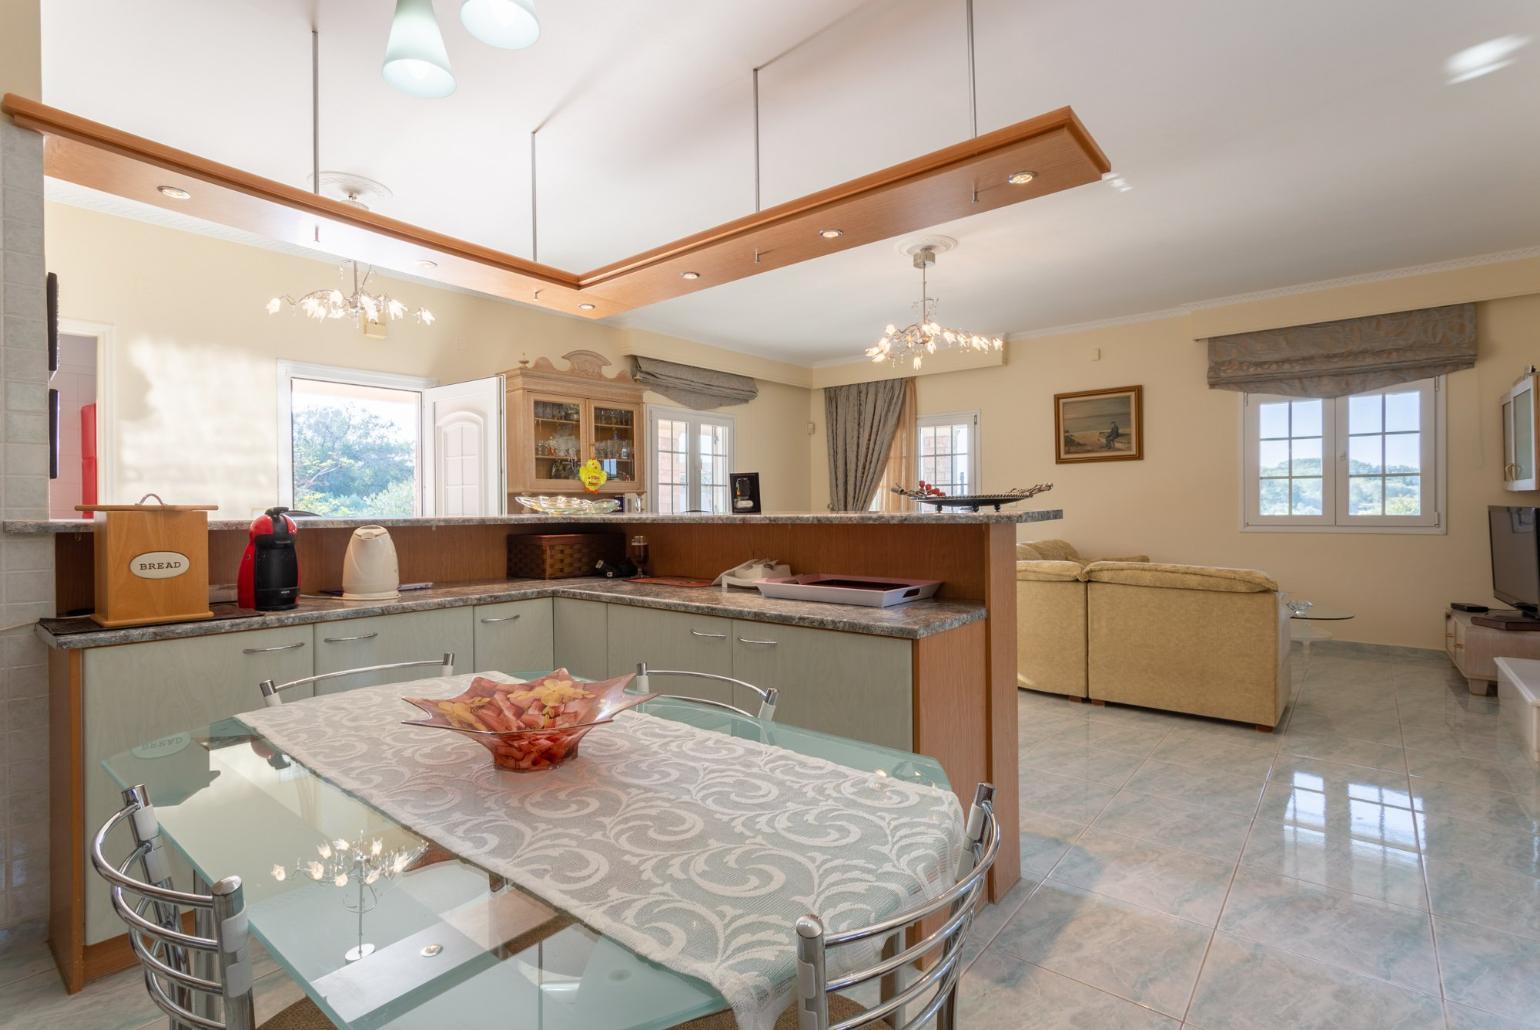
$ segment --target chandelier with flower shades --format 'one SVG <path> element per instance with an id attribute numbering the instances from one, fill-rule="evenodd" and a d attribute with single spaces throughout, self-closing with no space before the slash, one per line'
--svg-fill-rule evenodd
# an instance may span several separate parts
<path id="1" fill-rule="evenodd" d="M 362 329 L 405 318 L 410 313 L 417 323 L 432 325 L 436 318 L 428 308 L 420 307 L 410 311 L 405 304 L 385 293 L 370 292 L 368 285 L 373 273 L 373 266 L 368 267 L 360 278 L 358 261 L 346 261 L 338 269 L 345 285 L 351 272 L 351 292 L 346 294 L 338 288 L 313 290 L 296 299 L 288 295 L 275 296 L 267 302 L 266 309 L 269 314 L 277 314 L 286 305 L 296 308 L 306 316 L 318 320 L 350 318 L 357 322 Z"/>
<path id="2" fill-rule="evenodd" d="M 1002 350 L 1003 339 L 966 330 L 944 327 L 935 321 L 934 315 L 938 300 L 928 295 L 927 282 L 928 267 L 935 263 L 938 245 L 927 243 L 912 250 L 914 267 L 921 271 L 921 298 L 917 306 L 919 320 L 900 329 L 894 324 L 887 325 L 881 338 L 864 352 L 875 363 L 887 362 L 895 366 L 908 365 L 917 372 L 922 366 L 924 359 L 943 347 L 985 352 Z"/>

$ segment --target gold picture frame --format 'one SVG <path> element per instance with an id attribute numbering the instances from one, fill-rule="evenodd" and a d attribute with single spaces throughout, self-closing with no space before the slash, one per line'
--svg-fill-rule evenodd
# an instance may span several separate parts
<path id="1" fill-rule="evenodd" d="M 1142 385 L 1054 394 L 1054 411 L 1056 464 L 1070 464 L 1087 462 L 1143 460 Z"/>

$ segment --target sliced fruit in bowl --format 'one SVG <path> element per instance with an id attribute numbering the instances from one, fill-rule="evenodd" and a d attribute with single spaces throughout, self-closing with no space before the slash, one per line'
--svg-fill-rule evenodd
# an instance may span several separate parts
<path id="1" fill-rule="evenodd" d="M 445 699 L 403 698 L 429 716 L 423 720 L 406 720 L 406 725 L 449 730 L 470 736 L 489 750 L 497 768 L 520 772 L 544 771 L 558 766 L 576 754 L 581 737 L 596 726 L 611 722 L 617 713 L 651 699 L 656 695 L 625 693 L 634 675 L 593 682 L 581 682 L 564 668 L 531 681 L 509 682 L 478 675 L 460 695 Z"/>

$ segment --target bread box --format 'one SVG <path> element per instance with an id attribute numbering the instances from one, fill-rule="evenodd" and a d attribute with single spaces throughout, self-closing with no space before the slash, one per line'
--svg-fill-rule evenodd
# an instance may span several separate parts
<path id="1" fill-rule="evenodd" d="M 136 505 L 79 505 L 77 511 L 106 513 L 105 522 L 94 533 L 95 611 L 91 618 L 102 627 L 115 628 L 213 618 L 208 602 L 209 580 L 207 512 L 217 505 L 168 505 L 155 494 L 148 494 Z M 157 503 L 143 503 L 153 497 Z"/>

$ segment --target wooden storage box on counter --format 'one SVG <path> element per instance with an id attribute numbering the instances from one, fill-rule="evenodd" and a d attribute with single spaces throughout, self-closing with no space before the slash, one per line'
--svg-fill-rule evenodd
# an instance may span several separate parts
<path id="1" fill-rule="evenodd" d="M 78 505 L 76 511 L 106 513 L 106 519 L 94 535 L 95 610 L 90 618 L 103 627 L 114 628 L 210 619 L 207 511 L 215 510 L 216 505 L 143 504 L 153 493 L 136 505 Z"/>
<path id="2" fill-rule="evenodd" d="M 601 560 L 617 562 L 624 557 L 625 539 L 623 534 L 608 532 L 557 534 L 510 534 L 507 543 L 507 574 L 509 579 L 555 579 L 595 575 L 595 565 Z"/>

